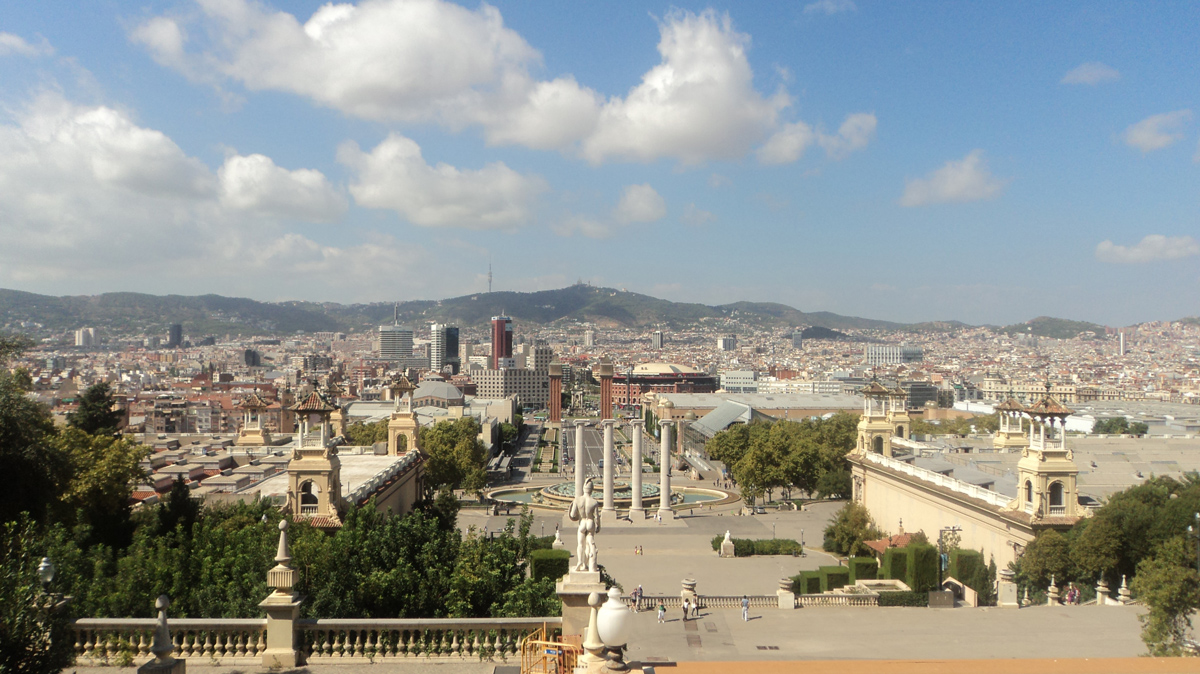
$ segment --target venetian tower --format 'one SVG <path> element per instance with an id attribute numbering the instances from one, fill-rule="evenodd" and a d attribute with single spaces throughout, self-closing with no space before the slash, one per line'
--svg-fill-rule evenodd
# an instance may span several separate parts
<path id="1" fill-rule="evenodd" d="M 256 392 L 252 392 L 249 396 L 242 400 L 239 406 L 244 412 L 243 423 L 234 445 L 251 447 L 256 446 L 266 446 L 271 445 L 271 437 L 263 422 L 263 412 L 270 406 Z"/>
<path id="2" fill-rule="evenodd" d="M 877 381 L 873 381 L 861 391 L 864 397 L 864 409 L 858 425 L 858 439 L 855 451 L 860 454 L 871 452 L 889 457 L 892 456 L 891 440 L 894 434 L 893 419 L 889 409 L 895 398 L 895 392 L 883 386 Z"/>
<path id="3" fill-rule="evenodd" d="M 1029 446 L 1022 451 L 1022 457 L 1018 463 L 1018 509 L 1032 515 L 1034 521 L 1055 517 L 1075 518 L 1082 514 L 1078 501 L 1077 482 L 1078 469 L 1074 463 L 1072 453 L 1066 446 L 1065 419 L 1074 412 L 1050 396 L 1048 383 L 1047 392 L 1041 399 L 1023 411 L 1031 418 Z"/>
<path id="4" fill-rule="evenodd" d="M 1029 447 L 1029 438 L 1025 429 L 1023 416 L 1026 409 L 1011 394 L 1008 399 L 993 408 L 998 415 L 999 427 L 993 438 L 993 446 L 997 451 L 1006 452 L 1023 451 Z"/>
<path id="5" fill-rule="evenodd" d="M 401 375 L 395 378 L 389 386 L 395 404 L 395 408 L 388 424 L 388 455 L 397 456 L 419 448 L 419 424 L 413 411 L 411 394 L 416 388 L 406 376 Z M 403 447 L 400 446 L 400 436 L 405 438 Z"/>
<path id="6" fill-rule="evenodd" d="M 344 503 L 340 491 L 340 464 L 330 425 L 330 415 L 337 409 L 314 390 L 288 409 L 297 416 L 297 437 L 288 469 L 287 511 L 294 515 L 321 520 L 317 526 L 339 526 Z"/>
<path id="7" fill-rule="evenodd" d="M 912 420 L 908 413 L 907 404 L 908 393 L 902 388 L 898 386 L 890 392 L 888 409 L 886 415 L 887 422 L 893 431 L 894 437 L 902 439 L 907 439 L 911 437 Z"/>

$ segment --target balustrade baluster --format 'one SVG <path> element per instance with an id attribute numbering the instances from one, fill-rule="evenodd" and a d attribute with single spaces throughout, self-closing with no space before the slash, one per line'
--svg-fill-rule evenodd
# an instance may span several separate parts
<path id="1" fill-rule="evenodd" d="M 110 656 L 115 655 L 117 645 L 114 639 L 114 633 L 111 631 L 106 631 L 103 649 L 101 655 L 103 659 L 107 660 Z"/>
<path id="2" fill-rule="evenodd" d="M 470 652 L 471 656 L 478 656 L 481 652 L 481 647 L 480 634 L 482 630 L 476 628 L 472 630 L 473 636 L 473 641 Z"/>
<path id="3" fill-rule="evenodd" d="M 137 655 L 140 657 L 145 656 L 148 652 L 148 645 L 146 639 L 147 633 L 144 631 L 140 631 L 138 635 Z"/>
<path id="4" fill-rule="evenodd" d="M 352 654 L 353 656 L 360 657 L 364 656 L 363 635 L 364 630 L 354 630 L 354 642 Z"/>
<path id="5" fill-rule="evenodd" d="M 458 637 L 459 632 L 457 628 L 451 630 L 452 634 L 451 645 L 451 653 L 457 655 L 461 655 L 461 644 Z"/>
<path id="6" fill-rule="evenodd" d="M 93 659 L 94 655 L 94 631 L 90 630 L 82 630 L 84 635 L 83 654 L 86 659 Z"/>
<path id="7" fill-rule="evenodd" d="M 204 657 L 208 658 L 212 658 L 214 654 L 214 650 L 213 631 L 205 631 L 205 641 L 203 653 Z"/>

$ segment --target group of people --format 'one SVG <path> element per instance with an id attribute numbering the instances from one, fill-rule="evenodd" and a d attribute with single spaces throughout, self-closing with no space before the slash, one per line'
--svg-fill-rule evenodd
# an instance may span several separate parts
<path id="1" fill-rule="evenodd" d="M 698 597 L 693 599 L 685 598 L 681 604 L 682 614 L 682 620 L 686 622 L 690 616 L 693 618 L 699 618 L 699 602 Z M 665 603 L 660 600 L 657 609 L 657 619 L 659 623 L 666 623 L 666 610 Z M 640 600 L 640 585 L 637 591 Z"/>
<path id="2" fill-rule="evenodd" d="M 634 549 L 634 554 L 637 555 L 643 555 L 644 553 L 641 545 L 637 545 Z"/>

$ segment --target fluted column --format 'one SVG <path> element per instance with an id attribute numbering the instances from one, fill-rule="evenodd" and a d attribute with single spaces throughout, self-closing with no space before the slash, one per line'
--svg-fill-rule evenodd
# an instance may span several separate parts
<path id="1" fill-rule="evenodd" d="M 670 484 L 671 450 L 671 430 L 674 422 L 668 420 L 660 420 L 660 503 L 658 512 L 661 520 L 671 520 L 672 512 L 670 507 L 671 499 Z"/>
<path id="2" fill-rule="evenodd" d="M 644 508 L 642 502 L 642 445 L 644 425 L 644 421 L 639 419 L 631 422 L 632 447 L 631 454 L 631 487 L 632 491 L 631 518 L 644 517 Z"/>
<path id="3" fill-rule="evenodd" d="M 584 431 L 585 425 L 583 421 L 577 420 L 575 423 L 575 448 L 574 452 L 575 470 L 575 496 L 583 493 L 585 477 L 583 455 Z"/>
<path id="4" fill-rule="evenodd" d="M 614 467 L 615 461 L 613 439 L 613 434 L 615 422 L 612 418 L 602 420 L 603 432 L 603 511 L 607 513 L 615 513 L 614 496 Z"/>

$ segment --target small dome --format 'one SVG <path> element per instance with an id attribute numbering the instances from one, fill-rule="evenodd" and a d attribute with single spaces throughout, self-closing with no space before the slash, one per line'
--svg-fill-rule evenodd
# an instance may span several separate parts
<path id="1" fill-rule="evenodd" d="M 690 421 L 696 420 L 696 415 L 694 411 L 689 411 L 685 414 L 684 419 Z"/>
<path id="2" fill-rule="evenodd" d="M 664 401 L 662 405 L 663 408 L 672 409 L 675 407 L 674 403 L 670 400 L 669 399 Z"/>

